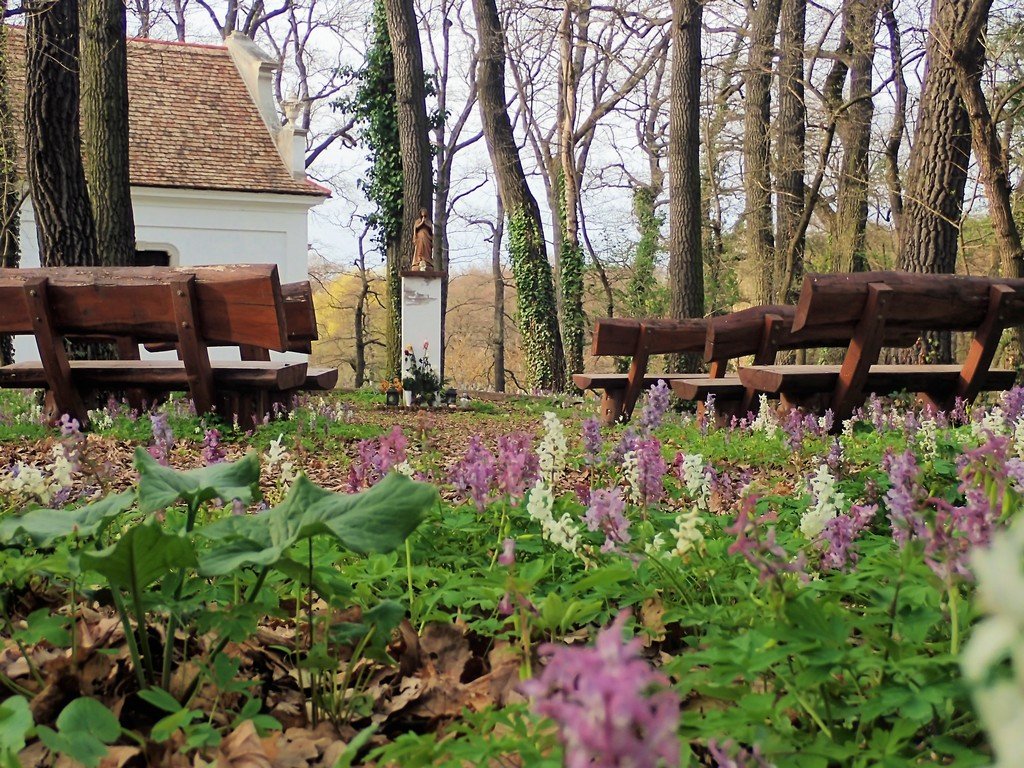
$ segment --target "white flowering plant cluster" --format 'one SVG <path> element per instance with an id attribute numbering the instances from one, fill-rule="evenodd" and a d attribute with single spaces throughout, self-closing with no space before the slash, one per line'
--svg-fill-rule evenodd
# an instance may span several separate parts
<path id="1" fill-rule="evenodd" d="M 538 479 L 530 493 L 526 509 L 530 518 L 540 523 L 543 538 L 574 554 L 578 554 L 579 548 L 579 526 L 566 511 L 556 520 L 553 515 L 554 497 L 550 488 L 542 479 Z"/>
<path id="2" fill-rule="evenodd" d="M 543 419 L 544 433 L 537 450 L 538 461 L 542 477 L 552 486 L 557 483 L 565 469 L 568 447 L 564 427 L 554 412 L 545 412 Z"/>
<path id="3" fill-rule="evenodd" d="M 700 454 L 686 454 L 681 457 L 680 464 L 680 476 L 683 481 L 688 498 L 701 510 L 708 510 L 711 493 L 711 484 L 704 457 Z"/>
<path id="4" fill-rule="evenodd" d="M 763 393 L 759 395 L 759 405 L 755 419 L 751 424 L 751 430 L 758 431 L 764 433 L 769 439 L 774 438 L 779 428 L 776 415 L 770 406 L 766 394 Z"/>
<path id="5" fill-rule="evenodd" d="M 815 473 L 808 480 L 809 491 L 813 501 L 801 518 L 800 530 L 809 539 L 815 539 L 824 529 L 826 523 L 845 511 L 846 507 L 846 496 L 836 488 L 836 481 L 825 464 L 821 464 Z"/>
<path id="6" fill-rule="evenodd" d="M 71 487 L 74 480 L 75 470 L 62 445 L 53 445 L 51 459 L 41 467 L 24 461 L 18 461 L 0 474 L 0 497 L 4 498 L 9 509 L 15 509 L 34 502 L 43 506 L 51 505 L 62 491 Z"/>
<path id="7" fill-rule="evenodd" d="M 276 498 L 267 500 L 271 503 L 278 503 L 284 496 L 297 476 L 296 470 L 290 453 L 283 447 L 283 432 L 277 438 L 271 440 L 268 450 L 264 455 L 267 473 L 274 478 Z"/>

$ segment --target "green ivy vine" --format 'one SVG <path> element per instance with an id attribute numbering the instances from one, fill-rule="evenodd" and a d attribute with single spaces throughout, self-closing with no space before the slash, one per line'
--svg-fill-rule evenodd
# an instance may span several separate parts
<path id="1" fill-rule="evenodd" d="M 565 176 L 562 170 L 557 175 L 558 213 L 560 226 L 562 233 L 562 245 L 559 257 L 559 278 L 562 301 L 562 338 L 565 350 L 567 380 L 571 380 L 571 374 L 582 371 L 584 330 L 585 320 L 583 309 L 584 261 L 582 249 L 576 241 L 576 234 L 569 231 L 567 210 Z"/>

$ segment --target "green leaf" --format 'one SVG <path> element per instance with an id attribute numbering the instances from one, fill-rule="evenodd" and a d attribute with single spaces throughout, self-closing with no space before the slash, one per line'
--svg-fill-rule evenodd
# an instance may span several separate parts
<path id="1" fill-rule="evenodd" d="M 197 530 L 198 535 L 223 543 L 205 554 L 200 561 L 200 572 L 205 576 L 225 575 L 245 566 L 270 567 L 281 561 L 289 547 L 301 540 L 320 534 L 331 535 L 348 548 L 358 553 L 387 552 L 398 548 L 423 519 L 428 509 L 436 503 L 438 494 L 432 486 L 415 481 L 393 472 L 371 489 L 358 494 L 337 494 L 318 487 L 302 475 L 296 479 L 283 502 L 262 515 L 228 517 Z"/>
<path id="2" fill-rule="evenodd" d="M 175 713 L 183 708 L 181 703 L 165 690 L 158 688 L 150 688 L 138 692 L 140 698 L 157 708 L 169 713 Z"/>
<path id="3" fill-rule="evenodd" d="M 110 521 L 130 509 L 135 499 L 134 491 L 125 491 L 73 509 L 35 509 L 23 515 L 8 518 L 0 522 L 0 545 L 26 541 L 37 547 L 50 547 L 58 539 L 75 534 L 81 538 L 97 536 L 103 531 Z"/>
<path id="4" fill-rule="evenodd" d="M 110 710 L 95 699 L 84 697 L 74 700 L 66 706 L 56 720 L 57 731 L 44 727 L 39 727 L 38 732 L 41 741 L 52 751 L 63 754 L 89 768 L 96 768 L 107 752 L 107 746 L 117 740 L 121 733 L 121 728 L 117 719 Z"/>
<path id="5" fill-rule="evenodd" d="M 359 753 L 367 744 L 378 728 L 378 724 L 371 724 L 359 732 L 348 744 L 345 749 L 335 762 L 333 768 L 351 768 L 355 759 Z"/>
<path id="6" fill-rule="evenodd" d="M 98 552 L 84 552 L 81 556 L 82 568 L 92 570 L 106 577 L 112 584 L 125 588 L 142 589 L 174 570 L 195 565 L 196 561 L 192 543 L 180 535 L 165 533 L 156 519 L 152 517 L 131 528 L 114 544 Z"/>
<path id="7" fill-rule="evenodd" d="M 7 756 L 14 756 L 26 746 L 26 738 L 32 735 L 34 723 L 32 714 L 27 700 L 20 696 L 12 696 L 0 704 L 0 757 Z"/>
<path id="8" fill-rule="evenodd" d="M 193 470 L 179 471 L 161 465 L 144 449 L 140 447 L 135 451 L 135 465 L 139 472 L 140 479 L 138 488 L 139 508 L 146 513 L 161 510 L 179 501 L 197 505 L 218 498 L 228 502 L 236 498 L 247 504 L 252 502 L 257 491 L 259 476 L 259 460 L 253 451 L 238 461 L 230 463 L 219 463 Z"/>

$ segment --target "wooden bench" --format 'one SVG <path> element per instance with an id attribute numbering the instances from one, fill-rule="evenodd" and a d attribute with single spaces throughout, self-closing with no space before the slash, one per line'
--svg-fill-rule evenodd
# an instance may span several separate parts
<path id="1" fill-rule="evenodd" d="M 312 342 L 319 339 L 311 287 L 308 281 L 282 284 L 281 290 L 287 333 L 287 351 L 308 354 L 312 353 Z M 299 388 L 306 390 L 330 390 L 336 386 L 339 375 L 338 368 L 313 367 L 308 365 L 305 382 Z M 240 345 L 239 350 L 240 358 L 244 361 L 270 361 L 270 349 L 252 345 Z M 170 351 L 177 351 L 179 345 L 168 342 L 151 342 L 144 345 L 146 350 L 151 352 Z"/>
<path id="2" fill-rule="evenodd" d="M 753 366 L 773 366 L 780 351 L 821 348 L 847 345 L 853 331 L 852 323 L 825 324 L 793 330 L 798 308 L 787 305 L 776 305 L 765 307 L 754 307 L 713 318 L 709 321 L 704 352 L 705 360 L 713 366 L 722 365 L 733 359 L 753 356 Z M 727 412 L 744 415 L 757 409 L 757 395 L 761 392 L 772 393 L 778 390 L 743 383 L 738 373 L 713 379 L 706 377 L 686 377 L 672 381 L 673 390 L 680 398 L 702 401 L 713 394 L 717 401 L 727 401 Z M 904 347 L 914 345 L 919 335 L 916 331 L 899 328 L 888 328 L 885 333 L 885 346 Z"/>
<path id="3" fill-rule="evenodd" d="M 80 392 L 95 388 L 143 389 L 151 393 L 188 389 L 199 414 L 219 409 L 227 418 L 234 414 L 245 424 L 273 399 L 284 400 L 306 384 L 308 369 L 306 362 L 272 362 L 265 359 L 236 362 L 210 361 L 209 346 L 221 346 L 282 351 L 289 349 L 286 305 L 275 265 L 234 265 L 180 269 L 152 267 L 116 268 L 0 269 L 0 333 L 35 335 L 41 361 L 17 363 L 0 368 L 0 387 L 46 387 L 54 413 L 67 413 L 85 423 L 87 416 Z M 121 360 L 68 360 L 63 339 L 116 338 Z M 170 344 L 179 350 L 179 361 L 139 360 L 138 343 Z"/>
<path id="4" fill-rule="evenodd" d="M 847 350 L 841 366 L 792 366 L 756 365 L 739 369 L 739 377 L 745 386 L 779 395 L 786 404 L 832 408 L 837 426 L 863 402 L 867 393 L 885 394 L 901 391 L 914 391 L 940 408 L 949 408 L 957 397 L 970 401 L 982 390 L 1001 390 L 1013 385 L 1014 372 L 989 369 L 1004 328 L 1024 323 L 1024 280 L 885 272 L 808 275 L 803 284 L 792 328 L 793 334 L 844 337 Z M 934 365 L 877 365 L 882 347 L 932 331 L 974 331 L 970 349 L 962 366 Z"/>

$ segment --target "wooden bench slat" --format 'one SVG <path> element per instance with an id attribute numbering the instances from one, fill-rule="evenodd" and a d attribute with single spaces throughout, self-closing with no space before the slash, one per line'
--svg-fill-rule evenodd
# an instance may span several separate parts
<path id="1" fill-rule="evenodd" d="M 629 383 L 628 374 L 613 374 L 585 373 L 583 374 L 573 374 L 573 383 L 580 389 L 587 390 L 607 390 L 626 389 Z M 654 387 L 660 379 L 670 382 L 676 379 L 694 375 L 681 373 L 662 373 L 658 374 L 646 374 L 643 379 L 644 388 Z"/>
<path id="2" fill-rule="evenodd" d="M 738 376 L 727 376 L 716 378 L 705 376 L 690 376 L 690 377 L 674 379 L 671 383 L 674 393 L 682 399 L 698 401 L 705 401 L 709 395 L 714 395 L 717 400 L 737 400 L 742 399 L 746 392 L 746 388 Z"/>
<path id="3" fill-rule="evenodd" d="M 337 384 L 340 372 L 338 368 L 314 368 L 310 367 L 307 370 L 305 382 L 302 386 L 303 389 L 316 390 L 329 390 L 334 389 Z"/>
<path id="4" fill-rule="evenodd" d="M 840 365 L 781 365 L 777 366 L 749 366 L 740 368 L 739 377 L 743 384 L 764 392 L 800 395 L 833 391 L 839 379 Z M 886 365 L 876 364 L 870 368 L 864 388 L 865 392 L 884 394 L 902 391 L 939 393 L 955 390 L 962 368 L 958 365 Z M 1003 369 L 990 369 L 983 379 L 982 388 L 986 390 L 996 390 L 1007 389 L 1013 386 L 1015 371 Z"/>
<path id="5" fill-rule="evenodd" d="M 71 377 L 77 388 L 136 387 L 153 390 L 161 389 L 168 390 L 187 388 L 188 381 L 184 365 L 181 361 L 172 360 L 166 361 L 105 360 L 101 361 L 71 361 Z M 235 361 L 211 361 L 213 380 L 219 388 L 252 388 L 284 390 L 302 387 L 307 379 L 307 363 Z M 42 364 L 37 362 L 23 362 L 0 367 L 0 385 L 13 388 L 44 388 L 48 386 Z"/>

